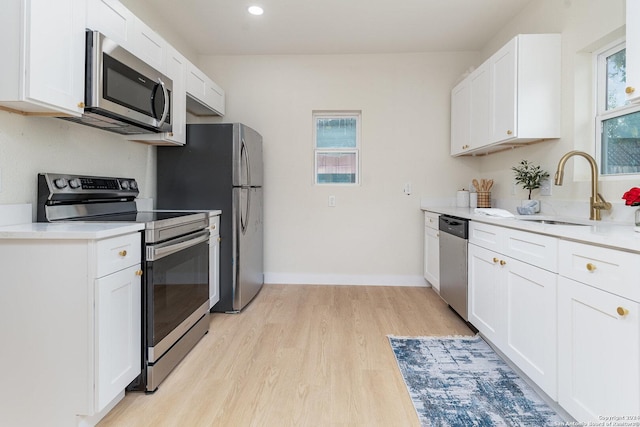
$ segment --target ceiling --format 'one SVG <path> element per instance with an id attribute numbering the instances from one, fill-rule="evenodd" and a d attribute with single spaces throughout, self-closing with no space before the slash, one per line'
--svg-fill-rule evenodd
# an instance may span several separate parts
<path id="1" fill-rule="evenodd" d="M 172 22 L 183 39 L 200 55 L 233 54 L 321 54 L 426 52 L 431 51 L 479 51 L 499 29 L 521 11 L 531 0 L 180 0 L 135 0 L 145 4 L 167 22 Z M 264 7 L 263 16 L 253 16 L 247 13 L 247 7 L 254 4 Z"/>

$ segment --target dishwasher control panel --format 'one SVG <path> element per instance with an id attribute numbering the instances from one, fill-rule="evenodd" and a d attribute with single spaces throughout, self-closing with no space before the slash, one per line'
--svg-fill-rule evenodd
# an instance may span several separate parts
<path id="1" fill-rule="evenodd" d="M 469 220 L 462 218 L 446 215 L 441 215 L 439 219 L 439 230 L 453 235 L 459 237 L 463 239 L 468 239 L 468 224 Z"/>

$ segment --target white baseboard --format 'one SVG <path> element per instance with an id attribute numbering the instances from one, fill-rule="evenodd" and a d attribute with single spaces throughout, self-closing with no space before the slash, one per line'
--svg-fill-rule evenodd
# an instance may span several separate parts
<path id="1" fill-rule="evenodd" d="M 264 273 L 264 281 L 268 284 L 289 284 L 312 285 L 351 285 L 374 286 L 402 286 L 427 287 L 425 280 L 422 276 L 391 275 L 350 275 L 316 274 L 292 273 Z"/>

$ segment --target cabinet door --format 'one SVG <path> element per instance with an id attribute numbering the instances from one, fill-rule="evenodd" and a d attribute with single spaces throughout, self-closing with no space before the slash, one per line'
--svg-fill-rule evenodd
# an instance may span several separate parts
<path id="1" fill-rule="evenodd" d="M 640 25 L 637 24 L 640 22 L 640 3 L 636 0 L 626 0 L 626 71 L 627 99 L 635 103 L 640 102 Z"/>
<path id="2" fill-rule="evenodd" d="M 484 63 L 469 76 L 470 84 L 470 126 L 469 141 L 470 149 L 481 147 L 489 143 L 489 135 L 490 93 L 490 72 L 488 64 Z"/>
<path id="3" fill-rule="evenodd" d="M 451 117 L 450 154 L 453 156 L 461 154 L 470 148 L 470 87 L 469 80 L 465 79 L 454 88 L 451 93 Z"/>
<path id="4" fill-rule="evenodd" d="M 506 306 L 500 309 L 506 313 L 505 345 L 503 351 L 519 368 L 553 399 L 557 399 L 557 384 L 556 343 L 557 327 L 556 292 L 557 274 L 547 271 L 511 258 L 501 257 L 505 270 L 505 284 L 504 289 Z"/>
<path id="5" fill-rule="evenodd" d="M 516 105 L 516 86 L 517 82 L 516 77 L 517 68 L 516 64 L 517 58 L 517 38 L 514 38 L 495 54 L 490 60 L 491 74 L 491 99 L 492 110 L 490 114 L 491 120 L 490 122 L 491 142 L 498 142 L 511 139 L 517 136 Z"/>
<path id="6" fill-rule="evenodd" d="M 506 319 L 503 299 L 504 293 L 502 289 L 504 280 L 504 274 L 503 269 L 499 262 L 499 257 L 496 253 L 469 243 L 468 260 L 468 275 L 469 279 L 468 294 L 468 307 L 469 321 L 493 343 L 502 349 L 502 331 L 504 331 Z"/>
<path id="7" fill-rule="evenodd" d="M 167 76 L 171 78 L 173 82 L 172 110 L 171 114 L 172 126 L 172 130 L 166 138 L 171 141 L 182 145 L 186 143 L 186 74 L 187 60 L 178 52 L 172 46 L 167 46 L 167 58 L 166 62 Z"/>
<path id="8" fill-rule="evenodd" d="M 432 286 L 437 292 L 440 292 L 439 269 L 439 232 L 437 229 L 425 228 L 425 268 L 424 277 Z"/>
<path id="9" fill-rule="evenodd" d="M 225 95 L 223 90 L 204 73 L 193 64 L 187 63 L 186 90 L 188 96 L 187 103 L 187 111 L 197 116 L 201 116 L 224 115 L 225 109 Z"/>
<path id="10" fill-rule="evenodd" d="M 52 110 L 64 112 L 71 115 L 78 115 L 84 110 L 81 106 L 84 99 L 85 13 L 85 4 L 83 0 L 62 0 L 58 1 L 42 0 L 30 0 L 25 3 L 26 7 L 25 47 L 24 61 L 25 95 L 26 99 L 51 106 Z"/>
<path id="11" fill-rule="evenodd" d="M 640 304 L 560 276 L 558 282 L 558 395 L 560 405 L 579 422 L 601 421 L 604 416 L 640 415 Z M 618 314 L 619 307 L 623 314 Z"/>
<path id="12" fill-rule="evenodd" d="M 100 411 L 120 393 L 125 389 L 128 384 L 140 374 L 141 370 L 141 274 L 139 264 L 96 280 L 95 299 L 95 313 L 97 333 L 96 364 L 96 412 Z"/>
<path id="13" fill-rule="evenodd" d="M 133 45 L 132 53 L 149 65 L 161 73 L 166 74 L 165 54 L 167 44 L 165 40 L 139 19 L 135 17 L 134 22 Z"/>
<path id="14" fill-rule="evenodd" d="M 110 39 L 114 41 L 119 45 L 130 52 L 134 50 L 133 43 L 134 26 L 135 16 L 130 11 L 117 0 L 87 0 L 87 28 L 91 30 L 100 32 Z"/>

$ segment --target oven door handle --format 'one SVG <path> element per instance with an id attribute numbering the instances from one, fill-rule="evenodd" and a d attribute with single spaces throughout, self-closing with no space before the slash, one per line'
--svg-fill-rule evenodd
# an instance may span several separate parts
<path id="1" fill-rule="evenodd" d="M 154 261 L 170 255 L 195 245 L 208 241 L 210 237 L 210 232 L 206 230 L 193 235 L 190 235 L 185 238 L 174 240 L 160 245 L 147 247 L 147 261 Z"/>

